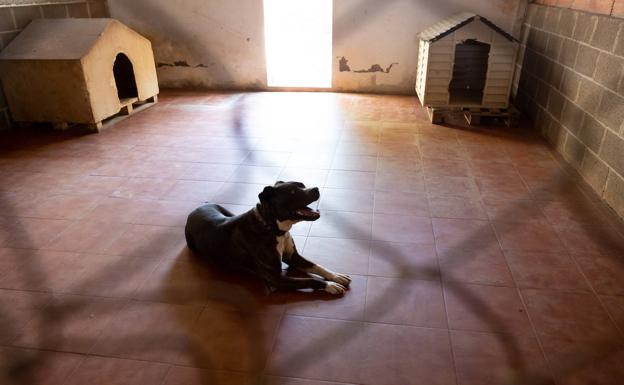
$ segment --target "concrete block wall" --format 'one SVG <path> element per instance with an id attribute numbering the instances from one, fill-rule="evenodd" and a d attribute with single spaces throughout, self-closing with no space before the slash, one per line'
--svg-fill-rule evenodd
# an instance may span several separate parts
<path id="1" fill-rule="evenodd" d="M 19 5 L 0 5 L 0 50 L 7 46 L 28 24 L 32 20 L 38 18 L 93 18 L 110 17 L 106 0 L 87 0 L 61 1 L 57 0 L 53 2 L 49 1 L 40 1 L 34 0 L 29 2 L 25 1 L 20 2 Z M 6 129 L 12 125 L 8 108 L 3 92 L 2 87 L 0 87 L 0 129 Z"/>
<path id="2" fill-rule="evenodd" d="M 624 218 L 624 19 L 612 15 L 613 6 L 604 15 L 556 6 L 548 6 L 534 3 L 529 5 L 521 33 L 521 47 L 516 69 L 514 91 L 516 104 L 532 118 L 536 126 L 571 165 L 575 167 L 587 182 L 620 216 Z"/>

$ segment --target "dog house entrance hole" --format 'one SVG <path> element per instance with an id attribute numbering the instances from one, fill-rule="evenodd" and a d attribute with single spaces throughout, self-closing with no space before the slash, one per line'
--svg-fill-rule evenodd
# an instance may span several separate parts
<path id="1" fill-rule="evenodd" d="M 131 98 L 137 98 L 138 94 L 132 63 L 125 54 L 119 53 L 116 57 L 113 68 L 113 70 L 118 96 L 121 101 Z"/>
<path id="2" fill-rule="evenodd" d="M 469 39 L 456 45 L 452 79 L 449 86 L 450 102 L 453 104 L 481 104 L 486 80 L 490 45 L 485 43 L 479 42 L 473 39 Z"/>

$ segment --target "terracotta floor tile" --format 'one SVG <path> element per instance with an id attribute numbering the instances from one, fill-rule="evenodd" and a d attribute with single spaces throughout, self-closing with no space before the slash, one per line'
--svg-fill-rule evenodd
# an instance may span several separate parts
<path id="1" fill-rule="evenodd" d="M 186 180 L 209 181 L 213 181 L 220 182 L 227 181 L 237 167 L 236 165 L 220 164 L 194 163 L 185 163 L 183 167 L 181 178 Z"/>
<path id="2" fill-rule="evenodd" d="M 100 357 L 89 357 L 73 372 L 65 384 L 70 385 L 75 385 L 88 383 L 95 385 L 107 385 L 111 384 L 120 385 L 144 385 L 160 383 L 163 381 L 169 368 L 166 364 L 162 364 L 142 361 L 135 361 L 112 358 Z"/>
<path id="3" fill-rule="evenodd" d="M 425 244 L 433 244 L 434 242 L 430 218 L 407 215 L 379 214 L 375 214 L 373 218 L 373 239 L 377 241 L 402 242 Z"/>
<path id="4" fill-rule="evenodd" d="M 132 225 L 124 228 L 124 232 L 114 239 L 102 252 L 107 254 L 134 257 L 140 257 L 158 259 L 162 257 L 176 257 L 186 246 L 186 241 L 184 237 L 184 230 L 180 227 L 175 227 L 140 225 Z"/>
<path id="5" fill-rule="evenodd" d="M 170 179 L 150 178 L 127 178 L 118 189 L 110 195 L 114 197 L 128 199 L 160 199 L 172 188 L 176 181 Z"/>
<path id="6" fill-rule="evenodd" d="M 426 176 L 444 176 L 467 177 L 471 177 L 471 171 L 469 165 L 464 161 L 453 160 L 437 159 L 425 158 L 423 161 L 423 169 Z"/>
<path id="7" fill-rule="evenodd" d="M 379 322 L 427 327 L 446 328 L 447 324 L 441 284 L 437 281 L 431 281 L 378 277 L 369 277 L 366 296 L 366 320 L 372 322 Z"/>
<path id="8" fill-rule="evenodd" d="M 313 153 L 315 152 L 294 152 L 291 157 L 286 164 L 288 168 L 315 169 L 330 169 L 333 159 L 333 153 L 329 152 Z"/>
<path id="9" fill-rule="evenodd" d="M 479 197 L 479 191 L 473 178 L 465 177 L 443 176 L 430 176 L 425 179 L 426 190 L 429 196 L 457 196 L 469 198 L 475 198 Z"/>
<path id="10" fill-rule="evenodd" d="M 377 168 L 377 156 L 357 155 L 336 155 L 333 160 L 331 167 L 332 170 L 364 171 L 369 172 L 375 172 Z"/>
<path id="11" fill-rule="evenodd" d="M 503 177 L 504 178 L 519 178 L 520 176 L 513 165 L 498 158 L 496 161 L 475 159 L 471 159 L 470 164 L 470 168 L 473 175 L 478 176 Z M 495 147 L 491 150 L 497 152 L 501 150 Z"/>
<path id="12" fill-rule="evenodd" d="M 621 256 L 624 251 L 624 237 L 613 229 L 605 225 L 585 224 L 570 222 L 566 224 L 555 224 L 555 230 L 568 250 L 573 253 L 585 254 Z"/>
<path id="13" fill-rule="evenodd" d="M 177 304 L 186 304 L 205 305 L 212 293 L 208 290 L 214 289 L 215 285 L 211 281 L 212 274 L 208 267 L 203 264 L 189 252 L 185 256 L 188 260 L 181 258 L 169 260 L 164 260 L 151 274 L 136 291 L 135 298 L 142 300 L 163 302 Z"/>
<path id="14" fill-rule="evenodd" d="M 429 217 L 429 208 L 426 194 L 420 193 L 399 192 L 385 191 L 376 191 L 375 193 L 374 212 L 383 214 L 411 215 L 416 216 Z"/>
<path id="15" fill-rule="evenodd" d="M 556 202 L 546 202 L 542 203 L 542 210 L 545 216 L 550 222 L 555 224 L 569 222 L 569 221 L 583 223 L 598 224 L 607 222 L 599 210 L 592 202 L 587 199 L 568 201 Z"/>
<path id="16" fill-rule="evenodd" d="M 321 218 L 312 224 L 309 235 L 319 237 L 331 237 L 357 239 L 367 240 L 371 238 L 372 215 L 367 213 L 361 213 L 338 211 L 327 211 L 322 213 Z"/>
<path id="17" fill-rule="evenodd" d="M 113 223 L 129 223 L 136 213 L 138 205 L 136 200 L 132 200 L 120 198 L 106 197 L 94 208 L 86 214 L 83 219 L 88 220 L 92 220 L 100 222 Z"/>
<path id="18" fill-rule="evenodd" d="M 103 197 L 91 194 L 67 194 L 63 195 L 54 195 L 43 198 L 34 203 L 30 210 L 23 210 L 22 216 L 53 219 L 79 219 L 83 217 L 92 209 L 96 206 Z"/>
<path id="19" fill-rule="evenodd" d="M 365 303 L 367 299 L 367 277 L 361 276 L 351 275 L 352 281 L 347 292 L 343 295 L 338 297 L 324 292 L 300 292 L 288 293 L 286 296 L 286 314 L 295 315 L 350 320 L 364 320 Z"/>
<path id="20" fill-rule="evenodd" d="M 375 173 L 373 172 L 354 171 L 336 170 L 330 170 L 326 183 L 326 187 L 333 188 L 358 189 L 365 190 L 371 190 L 374 188 L 375 178 Z"/>
<path id="21" fill-rule="evenodd" d="M 528 288 L 537 288 L 570 291 L 577 291 L 586 292 L 590 290 L 583 276 L 576 265 L 574 260 L 566 253 L 547 253 L 540 251 L 506 251 L 505 255 L 516 282 L 519 287 Z"/>
<path id="22" fill-rule="evenodd" d="M 472 198 L 456 197 L 449 196 L 447 197 L 442 196 L 438 197 L 434 196 L 429 196 L 429 204 L 432 217 L 466 219 L 488 219 L 486 212 L 480 200 Z"/>
<path id="23" fill-rule="evenodd" d="M 240 165 L 233 173 L 227 181 L 233 183 L 250 183 L 272 185 L 276 182 L 281 171 L 281 167 L 270 167 L 260 166 Z"/>
<path id="24" fill-rule="evenodd" d="M 507 286 L 514 286 L 514 282 L 508 266 L 501 249 L 496 243 L 488 245 L 480 245 L 473 248 L 464 249 L 459 247 L 453 247 L 449 249 L 442 248 L 438 253 L 440 268 L 443 281 L 488 284 Z"/>
<path id="25" fill-rule="evenodd" d="M 56 219 L 24 218 L 14 218 L 0 217 L 0 245 L 7 247 L 32 248 L 38 248 L 43 247 L 64 231 L 71 226 L 72 221 Z"/>
<path id="26" fill-rule="evenodd" d="M 0 276 L 0 287 L 17 290 L 52 291 L 62 291 L 68 288 L 81 272 L 81 267 L 79 263 L 80 255 L 76 253 L 22 249 L 7 249 L 0 249 L 2 256 L 0 261 L 5 268 Z"/>
<path id="27" fill-rule="evenodd" d="M 598 294 L 617 295 L 624 295 L 624 264 L 620 256 L 602 256 L 582 254 L 574 254 L 573 257 L 576 261 L 594 289 Z"/>
<path id="28" fill-rule="evenodd" d="M 178 363 L 190 366 L 215 369 L 258 372 L 264 368 L 281 316 L 274 314 L 249 313 L 224 310 L 218 307 L 207 306 L 203 310 L 192 331 L 192 340 L 186 351 L 178 358 Z"/>
<path id="29" fill-rule="evenodd" d="M 484 176 L 480 176 L 475 178 L 482 197 L 486 199 L 503 199 L 507 200 L 526 199 L 531 199 L 532 197 L 529 191 L 521 179 L 517 177 Z"/>
<path id="30" fill-rule="evenodd" d="M 453 369 L 447 331 L 395 325 L 370 324 L 348 321 L 326 320 L 311 318 L 287 316 L 283 320 L 267 372 L 271 374 L 343 382 L 385 384 L 409 383 L 418 384 L 455 384 Z"/>
<path id="31" fill-rule="evenodd" d="M 360 156 L 377 156 L 379 152 L 380 146 L 378 142 L 378 137 L 373 137 L 369 138 L 359 133 L 353 133 L 345 129 L 336 149 L 336 155 L 343 156 L 341 155 Z"/>
<path id="32" fill-rule="evenodd" d="M 532 330 L 525 310 L 515 288 L 468 284 L 444 283 L 444 290 L 449 326 L 453 330 L 478 331 L 496 333 L 502 333 L 518 335 L 532 335 Z"/>
<path id="33" fill-rule="evenodd" d="M 51 298 L 49 294 L 9 290 L 0 290 L 0 309 L 2 309 L 3 316 L 0 320 L 0 344 L 7 345 L 18 335 L 21 328 L 33 319 L 38 318 L 42 310 Z"/>
<path id="34" fill-rule="evenodd" d="M 374 197 L 373 191 L 364 190 L 336 189 L 326 188 L 322 190 L 319 206 L 320 210 L 347 211 L 371 213 L 373 211 Z"/>
<path id="35" fill-rule="evenodd" d="M 201 369 L 178 366 L 173 366 L 169 371 L 163 385 L 203 385 L 207 384 L 216 385 L 249 385 L 261 383 L 266 383 L 258 381 L 266 381 L 261 377 L 263 375 L 228 371 Z M 268 384 L 274 384 L 269 381 Z M 276 382 L 275 385 L 280 384 Z"/>
<path id="36" fill-rule="evenodd" d="M 521 199 L 504 200 L 496 198 L 491 200 L 487 198 L 483 200 L 484 206 L 490 219 L 496 221 L 515 221 L 519 222 L 536 221 L 545 221 L 546 219 L 540 209 L 540 205 L 534 201 Z"/>
<path id="37" fill-rule="evenodd" d="M 224 183 L 218 192 L 212 198 L 214 202 L 223 203 L 227 203 L 247 205 L 255 205 L 259 200 L 258 196 L 265 186 L 266 185 L 260 184 L 234 183 Z"/>
<path id="38" fill-rule="evenodd" d="M 377 163 L 377 172 L 384 174 L 394 174 L 403 173 L 418 172 L 422 171 L 422 165 L 420 159 L 417 157 L 393 156 L 385 156 L 383 157 L 379 157 Z"/>
<path id="39" fill-rule="evenodd" d="M 339 383 L 304 379 L 281 377 L 268 376 L 270 377 L 266 377 L 267 385 L 353 385 L 351 384 Z"/>
<path id="40" fill-rule="evenodd" d="M 179 201 L 167 201 L 161 200 L 159 201 L 144 201 L 140 206 L 136 208 L 136 212 L 134 216 L 130 221 L 134 224 L 138 224 L 158 226 L 176 226 L 180 227 L 185 225 L 189 213 L 199 205 L 195 202 Z"/>
<path id="41" fill-rule="evenodd" d="M 94 253 L 103 252 L 116 239 L 129 229 L 131 225 L 125 224 L 119 224 L 111 227 L 109 223 L 90 220 L 81 220 L 74 222 L 61 233 L 44 246 L 45 249 L 50 250 L 73 252 L 87 252 Z"/>
<path id="42" fill-rule="evenodd" d="M 559 292 L 531 289 L 523 289 L 521 292 L 534 325 L 539 337 L 547 337 L 559 339 L 566 339 L 576 341 L 597 341 L 621 338 L 616 328 L 594 294 Z"/>
<path id="43" fill-rule="evenodd" d="M 384 142 L 379 144 L 378 156 L 387 157 L 401 157 L 420 158 L 421 153 L 416 141 L 414 142 Z"/>
<path id="44" fill-rule="evenodd" d="M 570 385 L 593 384 L 615 385 L 620 383 L 624 375 L 624 348 L 619 340 L 614 340 L 587 342 L 572 341 L 568 339 L 545 338 L 541 337 L 542 344 L 548 362 L 557 384 Z"/>
<path id="45" fill-rule="evenodd" d="M 425 182 L 423 177 L 420 173 L 408 171 L 390 172 L 381 172 L 377 171 L 375 178 L 375 190 L 378 191 L 403 192 L 425 193 Z"/>
<path id="46" fill-rule="evenodd" d="M 222 182 L 201 181 L 179 180 L 163 195 L 163 199 L 174 201 L 178 200 L 182 201 L 203 202 L 210 201 L 212 198 L 222 186 Z"/>
<path id="47" fill-rule="evenodd" d="M 464 160 L 467 156 L 465 150 L 458 144 L 452 144 L 440 142 L 436 143 L 423 143 L 422 137 L 420 140 L 421 144 L 419 147 L 420 152 L 424 158 L 439 159 L 450 159 L 459 161 Z"/>
<path id="48" fill-rule="evenodd" d="M 283 167 L 287 162 L 291 155 L 291 152 L 275 151 L 251 151 L 245 159 L 243 163 L 246 165 L 254 166 L 275 167 Z"/>
<path id="49" fill-rule="evenodd" d="M 445 251 L 455 251 L 476 249 L 498 245 L 498 241 L 489 221 L 478 220 L 433 218 L 432 221 L 436 245 L 438 252 Z"/>
<path id="50" fill-rule="evenodd" d="M 116 191 L 124 181 L 124 177 L 91 175 L 87 175 L 79 178 L 70 186 L 71 193 L 84 194 L 109 195 Z"/>
<path id="51" fill-rule="evenodd" d="M 191 306 L 132 301 L 116 314 L 110 323 L 105 327 L 101 336 L 91 351 L 92 354 L 148 361 L 175 363 L 179 355 L 185 352 L 190 342 L 191 331 L 202 309 L 198 306 Z"/>
<path id="52" fill-rule="evenodd" d="M 321 188 L 325 186 L 325 183 L 329 170 L 315 169 L 291 168 L 284 168 L 277 179 L 284 181 L 298 181 L 304 183 L 308 187 L 317 187 Z"/>
<path id="53" fill-rule="evenodd" d="M 559 238 L 557 234 L 549 223 L 545 222 L 532 221 L 528 222 L 514 222 L 494 221 L 493 226 L 504 250 L 536 251 L 557 253 L 566 251 L 564 245 Z"/>
<path id="54" fill-rule="evenodd" d="M 368 274 L 374 276 L 379 276 L 397 278 L 419 279 L 428 280 L 438 280 L 440 275 L 437 259 L 436 251 L 434 245 L 428 244 L 400 243 L 392 242 L 373 241 L 369 265 Z"/>
<path id="55" fill-rule="evenodd" d="M 620 329 L 624 328 L 624 297 L 618 296 L 610 296 L 600 295 L 600 299 L 606 308 L 608 312 L 613 319 L 616 324 Z"/>
<path id="56" fill-rule="evenodd" d="M 13 342 L 14 346 L 46 349 L 69 352 L 86 353 L 90 351 L 105 328 L 114 318 L 118 311 L 122 308 L 124 301 L 116 299 L 67 295 L 58 295 L 45 307 L 42 313 L 42 317 L 33 320 L 26 325 Z"/>
<path id="57" fill-rule="evenodd" d="M 504 384 L 512 377 L 521 383 L 532 384 L 547 384 L 554 385 L 544 358 L 537 341 L 534 336 L 516 336 L 505 334 L 498 334 L 452 331 L 451 338 L 457 375 L 459 383 L 468 385 L 485 384 Z"/>
<path id="58" fill-rule="evenodd" d="M 66 287 L 61 288 L 63 292 L 74 294 L 91 295 L 109 297 L 130 298 L 155 269 L 158 264 L 158 259 L 142 258 L 122 256 L 112 256 L 97 254 L 81 254 L 67 271 L 73 273 L 73 278 Z"/>
<path id="59" fill-rule="evenodd" d="M 0 384 L 6 385 L 15 384 L 40 384 L 60 385 L 64 384 L 67 378 L 83 360 L 84 356 L 75 354 L 24 349 L 0 347 Z"/>
<path id="60" fill-rule="evenodd" d="M 371 249 L 370 241 L 364 240 L 320 237 L 310 236 L 305 243 L 305 247 L 301 249 L 297 246 L 301 255 L 314 262 L 324 266 L 330 270 L 345 274 L 366 275 L 368 272 L 370 249 Z"/>

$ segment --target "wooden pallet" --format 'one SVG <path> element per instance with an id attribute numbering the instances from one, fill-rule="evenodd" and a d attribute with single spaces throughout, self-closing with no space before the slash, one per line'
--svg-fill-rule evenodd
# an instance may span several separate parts
<path id="1" fill-rule="evenodd" d="M 99 131 L 104 128 L 111 126 L 125 119 L 129 116 L 137 112 L 141 111 L 154 105 L 157 103 L 157 96 L 154 96 L 143 101 L 138 101 L 137 97 L 122 99 L 120 100 L 121 108 L 118 113 L 102 121 L 87 124 L 66 122 L 56 122 L 52 123 L 54 129 L 60 130 L 64 130 L 70 127 L 82 127 L 94 131 Z"/>
<path id="2" fill-rule="evenodd" d="M 431 106 L 427 106 L 426 111 L 432 124 L 439 124 L 444 123 L 444 117 L 445 113 L 461 111 L 469 125 L 477 125 L 481 123 L 481 118 L 502 119 L 507 126 L 516 126 L 518 122 L 520 115 L 519 111 L 512 106 L 505 108 L 484 108 L 472 107 L 450 106 L 441 107 Z"/>
<path id="3" fill-rule="evenodd" d="M 463 115 L 469 125 L 476 125 L 480 124 L 482 118 L 501 119 L 504 121 L 507 126 L 516 126 L 520 115 L 519 111 L 512 106 L 508 108 L 462 108 Z"/>

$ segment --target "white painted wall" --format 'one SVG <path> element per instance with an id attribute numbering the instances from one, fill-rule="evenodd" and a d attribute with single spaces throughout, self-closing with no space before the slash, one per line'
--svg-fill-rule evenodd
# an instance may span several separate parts
<path id="1" fill-rule="evenodd" d="M 161 66 L 157 69 L 161 87 L 178 87 L 266 89 L 266 71 L 264 49 L 262 0 L 108 0 L 111 15 L 152 40 L 157 63 L 172 64 L 185 61 L 189 66 Z M 349 91 L 400 93 L 414 93 L 415 74 L 418 49 L 417 34 L 426 27 L 457 12 L 470 11 L 480 14 L 517 36 L 527 0 L 334 0 L 334 22 L 333 53 L 334 59 L 333 90 Z M 388 72 L 356 73 L 353 70 L 366 70 L 376 63 L 384 69 L 396 62 Z M 351 72 L 339 72 L 339 58 L 344 56 L 348 61 Z"/>

